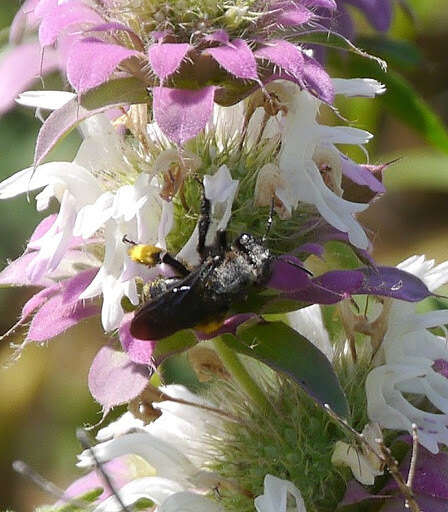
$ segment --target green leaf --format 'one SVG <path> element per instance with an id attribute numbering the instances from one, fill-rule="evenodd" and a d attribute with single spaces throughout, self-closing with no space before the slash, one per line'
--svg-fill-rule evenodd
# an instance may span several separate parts
<path id="1" fill-rule="evenodd" d="M 238 352 L 261 361 L 273 369 L 290 377 L 309 395 L 320 405 L 328 404 L 337 414 L 346 418 L 348 414 L 348 407 L 346 398 L 331 364 L 325 355 L 312 343 L 293 329 L 282 322 L 263 322 L 238 329 L 237 336 L 227 335 L 222 336 L 223 341 L 231 348 Z"/>
<path id="2" fill-rule="evenodd" d="M 112 80 L 90 91 L 81 97 L 81 105 L 76 97 L 59 109 L 51 113 L 40 129 L 36 144 L 34 159 L 34 167 L 40 165 L 58 143 L 64 139 L 71 131 L 83 121 L 94 115 L 110 108 L 132 103 L 144 103 L 150 100 L 141 83 L 133 77 L 121 79 Z"/>
<path id="3" fill-rule="evenodd" d="M 145 86 L 141 81 L 134 77 L 127 77 L 111 80 L 87 92 L 81 96 L 80 103 L 86 110 L 95 110 L 107 106 L 115 106 L 127 104 L 133 104 L 150 103 L 149 95 Z"/>
<path id="4" fill-rule="evenodd" d="M 156 346 L 153 353 L 153 357 L 157 366 L 165 359 L 175 354 L 183 352 L 197 344 L 198 340 L 193 330 L 189 329 L 185 329 L 177 332 L 171 336 L 165 338 L 157 342 Z"/>
<path id="5" fill-rule="evenodd" d="M 352 70 L 358 76 L 368 76 L 376 79 L 386 85 L 387 89 L 386 93 L 378 98 L 377 101 L 382 102 L 385 107 L 400 119 L 419 133 L 431 144 L 435 147 L 445 152 L 448 152 L 448 135 L 447 130 L 441 120 L 426 102 L 420 97 L 418 93 L 406 79 L 399 74 L 392 71 L 384 72 L 371 62 L 367 60 L 354 57 L 352 60 Z"/>

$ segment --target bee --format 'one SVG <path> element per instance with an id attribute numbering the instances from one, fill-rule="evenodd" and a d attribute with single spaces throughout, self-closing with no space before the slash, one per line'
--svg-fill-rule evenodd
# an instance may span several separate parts
<path id="1" fill-rule="evenodd" d="M 158 340 L 169 336 L 180 330 L 191 328 L 207 334 L 216 331 L 222 324 L 232 305 L 236 302 L 244 302 L 251 288 L 265 285 L 271 276 L 274 257 L 264 243 L 272 222 L 272 210 L 268 221 L 268 225 L 265 236 L 261 240 L 248 233 L 241 233 L 229 246 L 226 231 L 218 231 L 212 245 L 206 245 L 206 240 L 210 225 L 210 203 L 203 191 L 198 229 L 199 233 L 197 249 L 202 262 L 190 271 L 183 264 L 168 253 L 152 246 L 134 244 L 129 250 L 130 257 L 136 261 L 151 265 L 165 263 L 171 266 L 179 276 L 171 278 L 162 278 L 151 283 L 149 289 L 149 299 L 135 313 L 130 326 L 130 332 L 135 338 L 143 340 Z M 125 242 L 134 243 L 124 238 Z"/>

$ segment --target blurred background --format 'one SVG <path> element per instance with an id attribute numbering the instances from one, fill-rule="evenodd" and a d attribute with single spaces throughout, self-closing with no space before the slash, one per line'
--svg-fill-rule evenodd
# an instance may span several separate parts
<path id="1" fill-rule="evenodd" d="M 361 47 L 389 61 L 390 74 L 384 75 L 374 63 L 351 56 L 336 54 L 329 55 L 330 73 L 336 77 L 373 77 L 386 83 L 390 92 L 377 100 L 356 99 L 339 103 L 342 114 L 356 126 L 371 131 L 376 136 L 368 147 L 371 163 L 387 162 L 400 158 L 384 172 L 388 192 L 370 208 L 362 221 L 372 230 L 375 246 L 375 257 L 379 263 L 393 265 L 414 254 L 424 254 L 440 262 L 448 258 L 448 136 L 445 128 L 448 124 L 448 63 L 446 53 L 448 42 L 448 10 L 441 8 L 440 0 L 409 0 L 413 18 L 396 4 L 393 26 L 387 37 L 373 32 L 362 17 L 355 13 Z M 88 321 L 43 347 L 29 346 L 20 360 L 0 372 L 0 510 L 28 511 L 36 505 L 55 501 L 30 482 L 12 472 L 11 461 L 21 459 L 63 488 L 76 477 L 75 456 L 80 450 L 74 434 L 81 417 L 86 423 L 95 424 L 101 417 L 98 405 L 94 403 L 87 390 L 87 373 L 93 357 L 104 341 L 100 330 Z M 31 164 L 35 138 L 40 124 L 29 109 L 17 108 L 0 119 L 0 180 Z M 0 267 L 21 253 L 39 218 L 32 199 L 21 198 L 0 202 Z M 0 294 L 0 334 L 14 324 L 25 300 L 32 295 L 32 291 L 1 289 Z M 0 7 L 0 28 L 7 27 L 19 5 L 18 0 L 2 0 Z M 73 157 L 78 141 L 74 133 L 55 152 L 56 159 L 69 160 Z M 5 364 L 11 354 L 10 341 L 20 343 L 22 332 L 0 344 L 0 362 Z M 63 86 L 56 76 L 46 80 L 46 88 Z"/>

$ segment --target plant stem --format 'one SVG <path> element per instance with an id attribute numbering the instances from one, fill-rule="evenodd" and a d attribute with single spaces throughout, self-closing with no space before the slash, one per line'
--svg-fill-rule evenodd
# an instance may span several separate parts
<path id="1" fill-rule="evenodd" d="M 229 348 L 220 337 L 216 337 L 213 342 L 216 351 L 224 365 L 231 375 L 235 382 L 237 382 L 244 391 L 262 410 L 268 411 L 271 407 L 265 395 L 253 378 L 247 370 L 237 354 L 230 348 Z"/>

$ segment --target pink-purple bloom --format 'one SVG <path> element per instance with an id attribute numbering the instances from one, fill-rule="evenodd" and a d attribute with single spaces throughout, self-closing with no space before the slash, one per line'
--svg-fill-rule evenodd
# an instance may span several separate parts
<path id="1" fill-rule="evenodd" d="M 4 87 L 2 112 L 10 108 L 16 96 L 33 82 L 38 74 L 53 71 L 58 66 L 78 95 L 82 95 L 120 76 L 134 76 L 142 90 L 149 89 L 153 96 L 154 117 L 165 134 L 177 144 L 182 144 L 196 135 L 203 129 L 211 114 L 213 101 L 223 104 L 233 104 L 257 88 L 278 77 L 293 81 L 328 103 L 333 103 L 334 91 L 326 71 L 318 62 L 306 53 L 306 46 L 300 44 L 300 32 L 331 29 L 322 27 L 325 23 L 333 30 L 343 15 L 333 0 L 272 1 L 268 4 L 255 4 L 248 14 L 236 12 L 232 6 L 215 23 L 212 18 L 205 22 L 199 16 L 197 20 L 182 23 L 182 13 L 178 13 L 180 25 L 173 25 L 169 13 L 157 23 L 145 18 L 138 25 L 117 2 L 101 2 L 90 4 L 81 0 L 70 0 L 63 2 L 44 0 L 25 2 L 16 16 L 11 32 L 11 48 L 1 65 L 4 70 L 3 76 L 13 76 L 14 88 L 10 87 L 3 77 L 0 87 Z M 368 12 L 381 13 L 389 2 L 384 0 L 385 5 L 377 7 L 363 1 L 357 6 Z M 37 40 L 32 43 L 24 43 L 24 34 L 33 34 L 37 28 Z M 24 65 L 20 75 L 9 71 L 16 68 L 17 59 Z M 122 94 L 121 102 L 126 103 L 126 94 Z"/>

